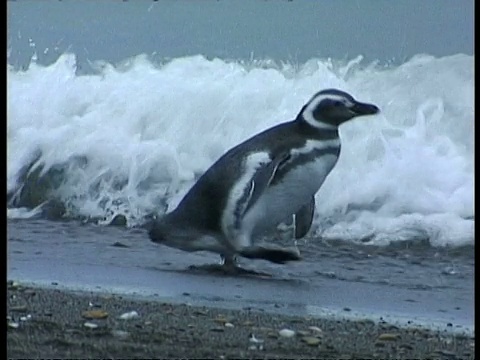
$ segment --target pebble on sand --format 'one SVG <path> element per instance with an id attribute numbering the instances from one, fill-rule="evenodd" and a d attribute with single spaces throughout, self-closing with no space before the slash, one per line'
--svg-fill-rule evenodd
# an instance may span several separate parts
<path id="1" fill-rule="evenodd" d="M 90 322 L 86 322 L 84 323 L 84 327 L 86 327 L 92 329 L 98 328 L 98 325 L 94 323 Z"/>
<path id="2" fill-rule="evenodd" d="M 295 335 L 295 331 L 288 329 L 283 329 L 279 331 L 279 335 L 286 338 L 290 338 L 294 336 Z"/>
<path id="3" fill-rule="evenodd" d="M 250 344 L 248 348 L 248 350 L 258 350 L 262 351 L 264 349 L 263 346 L 264 340 L 259 339 L 258 340 L 252 332 L 249 337 L 249 340 Z"/>
<path id="4" fill-rule="evenodd" d="M 261 344 L 257 345 L 253 345 L 253 344 L 249 346 L 248 349 L 248 350 L 252 350 L 252 351 L 256 350 L 260 350 L 261 352 L 263 349 L 263 345 Z"/>
<path id="5" fill-rule="evenodd" d="M 19 327 L 19 323 L 12 321 L 8 321 L 8 327 L 15 329 Z"/>
<path id="6" fill-rule="evenodd" d="M 223 316 L 219 316 L 215 318 L 214 321 L 223 325 L 225 325 L 225 324 L 230 322 L 229 319 L 228 319 Z"/>
<path id="7" fill-rule="evenodd" d="M 399 339 L 401 337 L 397 334 L 391 333 L 383 333 L 378 336 L 378 340 L 385 341 L 395 341 Z"/>
<path id="8" fill-rule="evenodd" d="M 297 333 L 297 335 L 302 336 L 309 336 L 310 334 L 310 332 L 308 331 L 302 330 L 298 330 Z"/>
<path id="9" fill-rule="evenodd" d="M 309 329 L 310 330 L 313 332 L 315 332 L 322 333 L 322 329 L 318 328 L 320 327 L 314 326 L 310 326 Z"/>
<path id="10" fill-rule="evenodd" d="M 253 333 L 251 333 L 249 338 L 249 342 L 256 344 L 263 343 L 264 341 L 265 340 L 257 339 Z"/>
<path id="11" fill-rule="evenodd" d="M 119 316 L 119 319 L 126 320 L 132 319 L 137 317 L 140 315 L 135 311 L 129 311 L 131 312 L 127 312 Z"/>
<path id="12" fill-rule="evenodd" d="M 88 311 L 84 311 L 81 316 L 87 319 L 104 319 L 108 317 L 108 313 L 106 311 L 100 310 L 92 310 Z"/>

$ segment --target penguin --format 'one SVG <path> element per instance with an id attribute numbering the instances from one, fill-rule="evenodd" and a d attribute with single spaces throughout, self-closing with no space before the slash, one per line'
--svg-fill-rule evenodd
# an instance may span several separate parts
<path id="1" fill-rule="evenodd" d="M 174 210 L 152 221 L 149 226 L 149 237 L 153 242 L 187 251 L 208 251 L 220 254 L 223 261 L 221 265 L 227 273 L 249 271 L 240 267 L 236 261 L 238 256 L 251 259 L 261 259 L 280 264 L 302 259 L 297 249 L 255 245 L 255 240 L 261 235 L 272 231 L 288 217 L 294 216 L 295 239 L 303 238 L 311 228 L 315 207 L 315 195 L 337 162 L 341 147 L 339 132 L 340 125 L 356 117 L 378 114 L 380 110 L 376 105 L 357 101 L 349 93 L 336 89 L 325 89 L 316 93 L 301 109 L 295 119 L 272 127 L 257 134 L 230 149 L 213 164 L 193 185 Z"/>

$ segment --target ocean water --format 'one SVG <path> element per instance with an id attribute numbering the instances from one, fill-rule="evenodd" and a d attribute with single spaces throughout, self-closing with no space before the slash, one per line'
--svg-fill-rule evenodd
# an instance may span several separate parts
<path id="1" fill-rule="evenodd" d="M 8 215 L 10 219 L 44 217 L 53 202 L 58 209 L 55 218 L 88 220 L 104 226 L 121 217 L 129 228 L 140 225 L 153 214 L 159 215 L 174 208 L 198 177 L 230 147 L 271 126 L 293 119 L 306 101 L 318 90 L 334 87 L 347 91 L 360 100 L 375 103 L 383 111 L 377 116 L 357 119 L 341 126 L 342 151 L 339 161 L 316 196 L 317 205 L 313 228 L 310 237 L 327 241 L 335 240 L 380 246 L 408 242 L 427 244 L 433 247 L 474 246 L 473 165 L 474 78 L 473 56 L 462 54 L 440 57 L 419 54 L 399 65 L 381 65 L 364 61 L 361 56 L 347 60 L 314 58 L 300 63 L 275 61 L 270 59 L 229 60 L 198 55 L 159 61 L 142 54 L 115 64 L 104 61 L 94 63 L 95 74 L 77 75 L 75 53 L 64 53 L 52 65 L 37 64 L 35 56 L 24 70 L 7 65 L 7 171 Z"/>

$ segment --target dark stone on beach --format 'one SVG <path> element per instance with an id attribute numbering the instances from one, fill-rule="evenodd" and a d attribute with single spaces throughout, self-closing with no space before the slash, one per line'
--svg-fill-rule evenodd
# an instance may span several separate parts
<path id="1" fill-rule="evenodd" d="M 225 330 L 224 328 L 216 327 L 215 328 L 211 328 L 210 331 L 215 332 L 224 332 Z"/>
<path id="2" fill-rule="evenodd" d="M 413 350 L 413 346 L 409 344 L 401 344 L 398 346 L 402 349 L 411 350 Z"/>
<path id="3" fill-rule="evenodd" d="M 303 342 L 310 346 L 317 346 L 321 343 L 321 339 L 320 339 L 316 337 L 308 336 L 306 336 L 301 339 L 302 341 Z"/>
<path id="4" fill-rule="evenodd" d="M 204 316 L 208 315 L 208 311 L 200 310 L 194 310 L 193 313 L 193 315 L 199 315 Z"/>
<path id="5" fill-rule="evenodd" d="M 90 310 L 82 313 L 82 317 L 86 318 L 87 319 L 104 319 L 108 317 L 108 313 L 106 311 L 100 310 Z"/>

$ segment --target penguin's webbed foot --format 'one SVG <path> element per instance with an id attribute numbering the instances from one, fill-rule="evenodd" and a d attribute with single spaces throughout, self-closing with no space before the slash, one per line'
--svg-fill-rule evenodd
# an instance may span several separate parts
<path id="1" fill-rule="evenodd" d="M 200 265 L 196 266 L 196 265 L 189 266 L 188 270 L 200 271 L 205 272 L 209 274 L 215 274 L 231 276 L 246 276 L 244 275 L 253 276 L 257 276 L 272 277 L 272 275 L 267 273 L 262 272 L 258 272 L 254 270 L 246 269 L 236 264 L 225 263 L 223 264 L 210 264 Z"/>
<path id="2" fill-rule="evenodd" d="M 254 246 L 244 248 L 240 251 L 240 255 L 246 258 L 253 259 L 261 259 L 269 261 L 275 263 L 280 264 L 284 264 L 290 261 L 297 261 L 302 259 L 298 250 L 299 249 L 291 249 L 271 247 Z"/>

